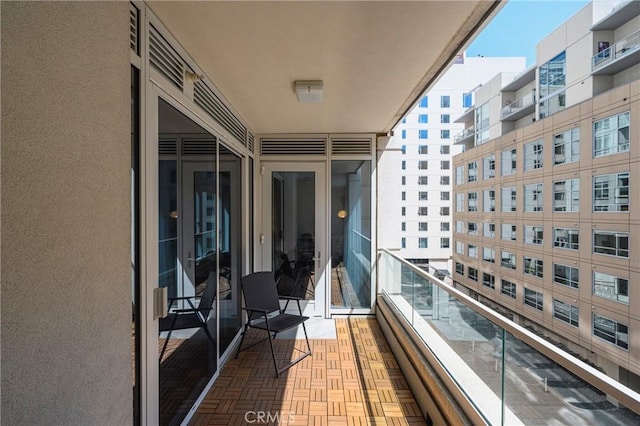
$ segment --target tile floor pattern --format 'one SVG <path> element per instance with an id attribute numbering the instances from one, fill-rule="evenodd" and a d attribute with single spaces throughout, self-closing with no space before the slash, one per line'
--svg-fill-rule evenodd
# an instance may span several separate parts
<path id="1" fill-rule="evenodd" d="M 267 341 L 240 353 L 239 358 L 228 362 L 191 421 L 191 425 L 235 425 L 258 424 L 303 425 L 420 425 L 426 424 L 403 375 L 379 327 L 375 318 L 340 318 L 336 320 L 337 339 L 310 339 L 313 354 L 276 378 Z M 281 359 L 297 356 L 292 351 L 294 346 L 304 348 L 305 340 L 275 340 L 277 355 Z M 249 337 L 260 336 L 259 330 L 251 330 L 245 342 L 250 344 Z M 256 416 L 265 413 L 261 423 Z"/>

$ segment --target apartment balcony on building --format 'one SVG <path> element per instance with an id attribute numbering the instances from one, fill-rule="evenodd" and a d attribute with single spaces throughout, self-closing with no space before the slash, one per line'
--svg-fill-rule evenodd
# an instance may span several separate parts
<path id="1" fill-rule="evenodd" d="M 475 130 L 474 125 L 470 127 L 464 129 L 454 137 L 454 143 L 457 144 L 465 144 L 470 141 L 472 141 L 472 139 L 475 134 Z"/>
<path id="2" fill-rule="evenodd" d="M 535 104 L 536 100 L 535 91 L 535 76 L 536 66 L 532 65 L 514 78 L 511 82 L 507 84 L 500 90 L 502 94 L 505 104 L 501 110 L 500 121 L 515 121 L 535 112 Z"/>
<path id="3" fill-rule="evenodd" d="M 475 134 L 476 130 L 475 125 L 476 107 L 477 106 L 473 105 L 465 111 L 461 116 L 454 120 L 455 123 L 464 123 L 465 125 L 464 130 L 457 134 L 454 138 L 454 144 L 458 144 L 463 145 L 465 150 L 471 148 L 475 146 Z"/>
<path id="4" fill-rule="evenodd" d="M 639 27 L 635 22 L 640 14 L 640 1 L 627 1 L 616 7 L 606 16 L 592 26 L 591 30 L 594 34 L 598 51 L 592 58 L 592 75 L 612 75 L 629 68 L 640 63 L 640 30 L 633 31 Z"/>
<path id="5" fill-rule="evenodd" d="M 506 106 L 502 108 L 501 113 L 501 121 L 514 121 L 534 112 L 535 110 L 535 94 L 532 90 L 532 92 L 514 101 L 508 101 Z"/>

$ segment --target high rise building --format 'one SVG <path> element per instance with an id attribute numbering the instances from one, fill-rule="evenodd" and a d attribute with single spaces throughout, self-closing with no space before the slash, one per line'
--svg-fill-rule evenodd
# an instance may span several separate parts
<path id="1" fill-rule="evenodd" d="M 466 150 L 454 158 L 454 234 L 453 239 L 454 285 L 536 331 L 603 369 L 609 375 L 635 389 L 640 388 L 640 342 L 635 338 L 640 328 L 639 306 L 640 258 L 640 184 L 640 2 L 623 2 L 607 11 L 600 2 L 591 2 L 537 45 L 537 63 L 514 78 L 499 74 L 477 91 L 473 109 L 456 119 L 465 123 L 467 137 L 457 140 Z"/>

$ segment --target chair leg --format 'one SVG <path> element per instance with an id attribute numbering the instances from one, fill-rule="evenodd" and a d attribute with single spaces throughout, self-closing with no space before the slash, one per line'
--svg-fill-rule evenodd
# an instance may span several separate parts
<path id="1" fill-rule="evenodd" d="M 247 322 L 244 327 L 244 330 L 241 335 L 241 340 L 238 346 L 238 348 L 236 352 L 235 359 L 237 359 L 240 351 L 241 351 L 241 347 L 245 337 L 248 329 L 249 323 Z"/>
<path id="2" fill-rule="evenodd" d="M 266 321 L 267 328 L 267 332 L 269 337 L 269 342 L 273 360 L 274 367 L 276 372 L 276 376 L 279 378 L 280 377 L 280 373 L 277 364 L 275 352 L 273 344 L 273 340 L 271 336 L 271 333 L 268 321 L 268 318 Z"/>

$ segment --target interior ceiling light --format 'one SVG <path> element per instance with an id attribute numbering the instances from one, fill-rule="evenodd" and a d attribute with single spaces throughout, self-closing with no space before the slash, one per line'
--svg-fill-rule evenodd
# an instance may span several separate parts
<path id="1" fill-rule="evenodd" d="M 319 80 L 314 81 L 295 81 L 294 85 L 298 101 L 298 102 L 303 103 L 318 103 L 322 102 L 323 98 L 323 81 Z"/>

